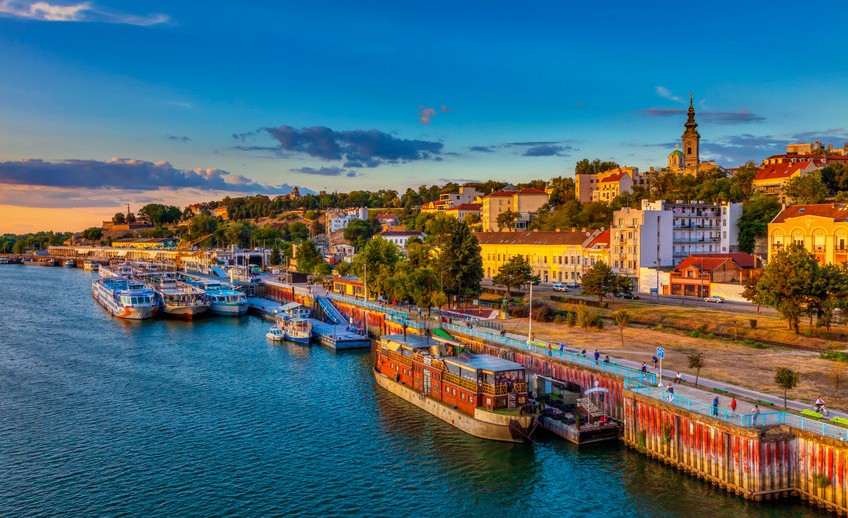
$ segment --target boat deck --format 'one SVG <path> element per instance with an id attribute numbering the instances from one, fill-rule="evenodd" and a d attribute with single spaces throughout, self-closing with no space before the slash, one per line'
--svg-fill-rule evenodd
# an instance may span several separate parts
<path id="1" fill-rule="evenodd" d="M 323 345 L 335 349 L 370 348 L 371 344 L 371 340 L 366 336 L 350 331 L 346 325 L 336 325 L 312 319 L 313 339 L 317 340 Z"/>

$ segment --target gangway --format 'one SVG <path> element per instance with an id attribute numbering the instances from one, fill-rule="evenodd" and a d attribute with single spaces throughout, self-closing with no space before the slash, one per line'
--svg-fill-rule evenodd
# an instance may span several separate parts
<path id="1" fill-rule="evenodd" d="M 323 311 L 326 318 L 330 320 L 335 324 L 340 325 L 346 325 L 348 322 L 344 314 L 337 308 L 333 302 L 325 297 L 317 297 L 318 302 Z"/>

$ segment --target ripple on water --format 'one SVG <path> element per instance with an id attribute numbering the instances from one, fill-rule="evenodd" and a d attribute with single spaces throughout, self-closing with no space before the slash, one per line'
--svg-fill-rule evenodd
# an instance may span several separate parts
<path id="1" fill-rule="evenodd" d="M 617 446 L 579 449 L 557 440 L 541 439 L 534 445 L 510 445 L 475 439 L 374 386 L 367 353 L 269 343 L 263 338 L 269 324 L 254 318 L 127 322 L 111 318 L 89 295 L 90 274 L 81 270 L 0 266 L 0 420 L 0 516 L 114 515 L 133 516 L 284 515 L 333 516 L 574 516 L 583 514 L 611 516 L 691 516 L 695 510 L 710 516 L 818 516 L 816 511 L 798 504 L 766 505 L 746 503 Z"/>

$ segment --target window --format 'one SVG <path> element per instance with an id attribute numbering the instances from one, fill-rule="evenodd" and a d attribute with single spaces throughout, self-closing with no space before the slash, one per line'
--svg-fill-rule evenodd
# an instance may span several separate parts
<path id="1" fill-rule="evenodd" d="M 465 393 L 460 393 L 460 398 L 463 400 L 467 399 L 465 397 Z"/>

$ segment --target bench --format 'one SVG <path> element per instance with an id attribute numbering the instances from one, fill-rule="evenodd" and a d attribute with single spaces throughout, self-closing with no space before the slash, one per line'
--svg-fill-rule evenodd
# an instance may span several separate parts
<path id="1" fill-rule="evenodd" d="M 775 407 L 775 403 L 768 401 L 760 399 L 758 399 L 757 398 L 756 403 L 760 405 Z"/>
<path id="2" fill-rule="evenodd" d="M 713 388 L 713 390 L 714 392 L 726 395 L 730 395 L 730 393 L 728 390 L 719 388 Z"/>

